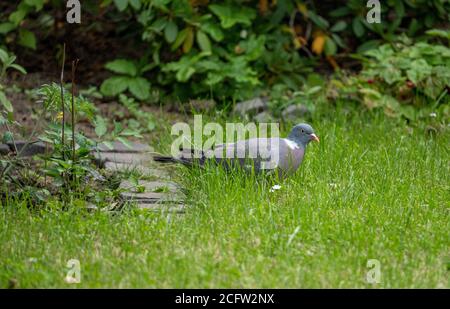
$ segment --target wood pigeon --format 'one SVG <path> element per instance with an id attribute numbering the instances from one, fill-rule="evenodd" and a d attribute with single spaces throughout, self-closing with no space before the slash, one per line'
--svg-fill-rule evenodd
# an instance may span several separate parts
<path id="1" fill-rule="evenodd" d="M 181 163 L 187 166 L 192 166 L 196 164 L 202 166 L 209 162 L 213 162 L 222 165 L 228 169 L 239 166 L 248 171 L 254 169 L 255 173 L 278 171 L 280 177 L 291 175 L 298 169 L 305 155 L 306 148 L 310 141 L 315 141 L 319 142 L 319 138 L 315 134 L 313 129 L 310 125 L 302 123 L 293 127 L 287 138 L 253 138 L 232 143 L 219 144 L 212 149 L 201 151 L 190 149 L 182 149 L 180 153 L 177 157 L 162 156 L 155 156 L 154 160 L 158 162 L 166 162 Z"/>

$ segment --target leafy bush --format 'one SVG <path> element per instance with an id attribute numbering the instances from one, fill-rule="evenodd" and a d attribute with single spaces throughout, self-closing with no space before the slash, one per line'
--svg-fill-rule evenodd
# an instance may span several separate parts
<path id="1" fill-rule="evenodd" d="M 103 94 L 107 96 L 116 96 L 124 92 L 128 89 L 138 100 L 147 100 L 150 96 L 150 84 L 147 79 L 143 78 L 142 74 L 151 69 L 151 65 L 139 63 L 138 64 L 130 60 L 122 59 L 118 59 L 108 63 L 104 66 L 109 70 L 120 75 L 114 76 L 109 78 L 103 82 L 100 89 Z"/>
<path id="2" fill-rule="evenodd" d="M 0 126 L 6 125 L 13 122 L 13 113 L 14 109 L 12 103 L 8 98 L 5 92 L 5 88 L 3 84 L 2 85 L 3 80 L 6 75 L 7 71 L 13 69 L 23 74 L 27 74 L 26 73 L 25 69 L 21 66 L 15 63 L 16 57 L 10 54 L 5 50 L 0 48 Z"/>
<path id="3" fill-rule="evenodd" d="M 421 42 L 412 44 L 406 39 L 404 43 L 385 44 L 376 49 L 367 51 L 361 56 L 357 56 L 363 63 L 363 69 L 359 75 L 332 81 L 329 91 L 337 90 L 339 96 L 352 98 L 362 103 L 369 108 L 382 107 L 388 116 L 402 116 L 412 120 L 441 108 L 445 114 L 449 113 L 448 107 L 449 99 L 448 93 L 450 84 L 450 49 L 446 46 Z M 417 114 L 415 108 L 425 108 Z"/>
<path id="4" fill-rule="evenodd" d="M 311 73 L 320 62 L 326 61 L 328 68 L 337 69 L 350 53 L 367 51 L 388 42 L 393 42 L 400 33 L 407 33 L 410 37 L 421 38 L 430 28 L 445 28 L 449 21 L 450 3 L 444 0 L 388 1 L 381 3 L 381 24 L 370 24 L 365 20 L 368 11 L 367 2 L 358 0 L 329 2 L 290 0 L 235 0 L 219 1 L 197 0 L 106 0 L 101 2 L 93 1 L 83 1 L 83 23 L 78 27 L 84 34 L 94 28 L 100 30 L 113 21 L 116 26 L 116 35 L 146 47 L 139 50 L 140 61 L 129 60 L 130 55 L 118 55 L 118 59 L 107 63 L 106 68 L 117 74 L 104 82 L 102 86 L 103 93 L 109 96 L 115 96 L 128 90 L 138 100 L 149 100 L 149 87 L 183 100 L 190 97 L 245 98 L 256 95 L 281 83 L 293 92 L 299 89 L 305 84 L 307 74 Z M 0 15 L 0 44 L 21 45 L 30 48 L 40 47 L 36 37 L 37 29 L 56 29 L 61 26 L 55 13 L 63 8 L 61 1 L 22 0 L 17 6 L 2 4 L 5 9 Z M 41 31 L 43 37 L 50 31 Z"/>

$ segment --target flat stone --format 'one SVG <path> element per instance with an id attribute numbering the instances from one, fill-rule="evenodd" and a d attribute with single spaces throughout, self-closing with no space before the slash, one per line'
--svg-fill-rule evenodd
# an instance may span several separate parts
<path id="1" fill-rule="evenodd" d="M 139 186 L 143 186 L 145 188 L 145 192 L 158 192 L 163 190 L 159 190 L 162 188 L 166 189 L 167 192 L 174 192 L 172 193 L 178 192 L 180 188 L 177 184 L 172 182 L 158 181 L 144 181 L 140 180 L 138 184 Z M 129 181 L 125 180 L 120 183 L 120 188 L 124 189 L 129 190 L 136 193 L 136 186 Z"/>
<path id="2" fill-rule="evenodd" d="M 147 204 L 164 203 L 179 204 L 183 202 L 182 197 L 178 194 L 170 193 L 148 192 L 139 193 L 127 192 L 122 192 L 121 197 L 125 200 L 131 202 L 136 202 L 139 204 Z"/>
<path id="3" fill-rule="evenodd" d="M 214 109 L 216 105 L 216 102 L 213 100 L 190 100 L 189 103 L 190 107 L 196 112 L 204 112 L 209 111 Z"/>
<path id="4" fill-rule="evenodd" d="M 9 146 L 6 144 L 0 144 L 0 155 L 7 155 L 11 151 Z"/>
<path id="5" fill-rule="evenodd" d="M 296 120 L 309 117 L 311 116 L 311 110 L 307 107 L 305 105 L 299 104 L 295 104 L 289 106 L 282 111 L 282 117 L 286 120 L 296 121 Z"/>
<path id="6" fill-rule="evenodd" d="M 238 114 L 242 116 L 245 116 L 250 114 L 254 115 L 265 110 L 267 107 L 267 101 L 262 99 L 258 97 L 253 99 L 246 101 L 238 103 L 235 105 L 233 111 Z"/>
<path id="7" fill-rule="evenodd" d="M 117 141 L 111 143 L 113 148 L 111 149 L 104 143 L 100 143 L 98 146 L 98 150 L 101 152 L 122 153 L 138 153 L 153 152 L 154 150 L 152 147 L 146 144 L 131 142 L 130 141 L 131 148 L 126 146 L 126 145 L 121 142 Z"/>
<path id="8" fill-rule="evenodd" d="M 140 165 L 152 162 L 152 156 L 148 154 L 136 153 L 131 153 L 109 152 L 95 152 L 93 153 L 96 162 L 98 166 L 104 166 L 108 162 L 122 163 L 136 165 Z"/>
<path id="9" fill-rule="evenodd" d="M 156 202 L 163 203 L 182 203 L 183 197 L 179 189 L 179 186 L 172 182 L 148 181 L 139 181 L 138 187 L 143 185 L 144 189 L 141 193 L 137 186 L 128 181 L 122 181 L 119 187 L 127 191 L 121 193 L 122 198 L 129 201 L 133 201 L 142 204 L 155 204 Z"/>
<path id="10" fill-rule="evenodd" d="M 42 142 L 38 141 L 32 142 L 20 141 L 16 141 L 15 144 L 19 156 L 19 153 L 21 157 L 28 157 L 33 156 L 39 154 L 44 154 L 46 151 L 46 144 Z M 8 145 L 11 151 L 15 151 L 14 143 L 10 142 L 9 141 Z"/>
<path id="11" fill-rule="evenodd" d="M 157 212 L 161 212 L 180 213 L 184 213 L 186 208 L 185 205 L 181 204 L 162 204 L 158 203 L 152 204 L 146 204 L 138 203 L 137 206 L 138 208 Z"/>
<path id="12" fill-rule="evenodd" d="M 269 123 L 273 121 L 274 119 L 272 115 L 268 111 L 264 111 L 260 113 L 259 113 L 253 117 L 253 120 L 259 123 Z"/>
<path id="13" fill-rule="evenodd" d="M 154 176 L 160 178 L 165 178 L 169 177 L 169 175 L 165 170 L 152 168 L 143 165 L 139 165 L 113 162 L 107 162 L 103 165 L 105 169 L 113 172 L 127 172 L 135 170 L 140 173 L 149 176 Z"/>

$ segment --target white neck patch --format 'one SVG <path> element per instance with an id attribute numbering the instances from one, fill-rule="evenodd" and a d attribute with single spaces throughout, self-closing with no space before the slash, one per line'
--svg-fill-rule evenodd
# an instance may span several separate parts
<path id="1" fill-rule="evenodd" d="M 295 144 L 295 142 L 288 139 L 284 139 L 286 143 L 291 150 L 298 149 L 300 148 L 296 142 Z"/>

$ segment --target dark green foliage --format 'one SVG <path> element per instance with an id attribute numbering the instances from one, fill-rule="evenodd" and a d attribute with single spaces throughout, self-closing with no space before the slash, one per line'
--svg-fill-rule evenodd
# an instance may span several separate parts
<path id="1" fill-rule="evenodd" d="M 107 0 L 103 1 L 83 1 L 83 23 L 77 27 L 85 34 L 92 28 L 103 30 L 107 24 L 115 23 L 115 36 L 126 37 L 130 44 L 140 44 L 140 60 L 136 61 L 116 50 L 116 59 L 105 64 L 106 69 L 116 74 L 105 80 L 101 88 L 103 95 L 114 96 L 128 91 L 140 101 L 149 101 L 152 89 L 182 100 L 194 97 L 214 97 L 218 99 L 242 99 L 257 95 L 281 83 L 290 91 L 296 91 L 305 85 L 306 75 L 318 67 L 335 70 L 345 65 L 346 55 L 357 52 L 362 53 L 386 43 L 393 43 L 399 34 L 405 33 L 416 40 L 426 39 L 425 32 L 448 40 L 448 32 L 438 29 L 428 32 L 432 28 L 445 28 L 448 24 L 450 8 L 448 2 L 443 0 L 424 1 L 387 1 L 381 3 L 381 23 L 369 23 L 366 17 L 372 8 L 366 2 L 358 0 L 333 2 L 281 0 L 216 1 L 200 0 Z M 41 34 L 36 38 L 35 29 L 52 29 L 58 21 L 54 13 L 64 5 L 58 1 L 22 0 L 17 6 L 3 5 L 7 9 L 0 16 L 0 44 L 19 45 L 33 49 L 40 44 Z M 102 19 L 90 20 L 91 16 L 102 16 Z"/>

